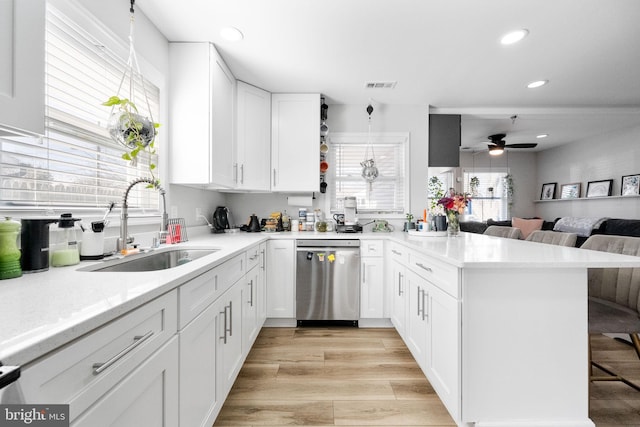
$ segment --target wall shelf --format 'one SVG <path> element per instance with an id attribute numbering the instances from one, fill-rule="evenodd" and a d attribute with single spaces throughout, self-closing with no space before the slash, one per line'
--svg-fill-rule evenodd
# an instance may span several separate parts
<path id="1" fill-rule="evenodd" d="M 586 198 L 588 197 L 574 198 L 557 199 L 539 200 L 534 200 L 533 203 L 561 202 L 578 201 L 583 201 L 587 200 L 591 201 L 596 200 L 601 200 L 624 199 L 636 199 L 640 198 L 640 195 L 632 195 L 630 196 L 612 196 L 594 197 Z"/>

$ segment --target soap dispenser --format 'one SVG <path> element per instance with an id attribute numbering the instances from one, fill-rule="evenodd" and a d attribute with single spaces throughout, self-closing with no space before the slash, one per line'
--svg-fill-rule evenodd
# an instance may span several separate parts
<path id="1" fill-rule="evenodd" d="M 73 218 L 71 213 L 63 213 L 58 222 L 58 229 L 56 232 L 55 242 L 52 248 L 52 253 L 51 266 L 58 267 L 78 264 L 80 260 L 79 255 L 77 235 L 76 234 L 75 222 L 80 221 L 80 218 Z"/>

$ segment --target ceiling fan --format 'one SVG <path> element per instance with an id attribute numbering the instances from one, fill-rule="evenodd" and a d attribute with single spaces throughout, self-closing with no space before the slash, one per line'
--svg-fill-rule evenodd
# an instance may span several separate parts
<path id="1" fill-rule="evenodd" d="M 537 145 L 537 143 L 522 143 L 506 144 L 505 140 L 506 134 L 502 133 L 488 136 L 490 140 L 490 145 L 488 145 L 489 150 L 489 154 L 494 155 L 499 155 L 503 153 L 505 148 L 535 148 Z"/>

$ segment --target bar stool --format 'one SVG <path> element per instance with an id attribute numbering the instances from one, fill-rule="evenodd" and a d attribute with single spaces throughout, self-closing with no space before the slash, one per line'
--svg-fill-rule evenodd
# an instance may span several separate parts
<path id="1" fill-rule="evenodd" d="M 522 237 L 521 230 L 518 228 L 506 226 L 501 226 L 491 225 L 485 230 L 483 234 L 493 236 L 506 238 L 517 239 L 521 239 Z"/>
<path id="2" fill-rule="evenodd" d="M 577 239 L 577 234 L 575 233 L 558 232 L 547 230 L 535 230 L 524 240 L 529 241 L 551 244 L 554 245 L 563 246 L 574 247 Z"/>
<path id="3" fill-rule="evenodd" d="M 589 334 L 619 333 L 628 334 L 639 358 L 640 358 L 640 318 L 639 314 L 640 302 L 640 268 L 593 268 L 588 270 L 589 302 Z M 629 255 L 640 256 L 640 238 L 608 235 L 595 235 L 588 238 L 581 248 Z M 640 391 L 640 386 L 630 381 L 598 363 L 591 360 L 591 346 L 589 346 L 590 376 L 590 381 L 620 381 Z M 593 376 L 593 366 L 609 375 L 603 376 Z"/>

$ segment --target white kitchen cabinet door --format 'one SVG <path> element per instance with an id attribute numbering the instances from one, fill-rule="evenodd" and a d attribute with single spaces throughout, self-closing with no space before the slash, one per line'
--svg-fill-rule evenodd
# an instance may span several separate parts
<path id="1" fill-rule="evenodd" d="M 258 323 L 258 291 L 260 270 L 258 266 L 254 266 L 247 274 L 242 284 L 242 330 L 243 352 L 247 355 L 256 338 L 261 327 Z"/>
<path id="2" fill-rule="evenodd" d="M 407 309 L 406 304 L 406 276 L 405 267 L 400 263 L 396 261 L 391 262 L 392 279 L 391 286 L 392 292 L 391 296 L 392 300 L 391 315 L 391 320 L 396 329 L 401 336 L 406 342 L 405 335 L 405 331 L 406 313 Z"/>
<path id="3" fill-rule="evenodd" d="M 1 0 L 0 5 L 0 92 L 0 125 L 12 130 L 20 130 L 44 135 L 44 114 L 45 30 L 45 0 Z"/>
<path id="4" fill-rule="evenodd" d="M 159 427 L 179 425 L 178 400 L 178 337 L 173 338 L 143 363 L 120 383 L 110 390 L 107 394 L 71 423 L 72 427 L 105 427 L 109 426 L 128 427 L 148 426 Z"/>
<path id="5" fill-rule="evenodd" d="M 217 302 L 217 307 L 220 317 L 220 321 L 218 321 L 218 346 L 216 378 L 218 396 L 225 399 L 235 380 L 240 370 L 244 359 L 242 349 L 242 302 L 243 288 L 241 280 L 225 293 Z"/>
<path id="6" fill-rule="evenodd" d="M 267 245 L 265 241 L 259 245 L 259 264 L 257 268 L 259 269 L 258 275 L 257 292 L 257 307 L 258 313 L 257 313 L 259 329 L 261 329 L 267 317 L 267 308 L 266 269 Z"/>
<path id="7" fill-rule="evenodd" d="M 449 411 L 454 420 L 460 419 L 461 343 L 460 303 L 457 299 L 446 293 L 436 286 L 429 283 L 427 289 L 426 315 L 430 324 L 429 331 L 429 345 L 427 359 L 427 376 L 430 382 Z"/>
<path id="8" fill-rule="evenodd" d="M 272 94 L 272 133 L 271 190 L 277 192 L 311 192 L 319 190 L 320 99 L 320 94 Z"/>
<path id="9" fill-rule="evenodd" d="M 180 377 L 179 381 L 180 393 L 180 427 L 192 427 L 209 426 L 213 424 L 223 402 L 216 389 L 217 348 L 219 342 L 217 333 L 221 315 L 215 302 L 201 313 L 186 327 L 180 333 Z"/>
<path id="10" fill-rule="evenodd" d="M 268 240 L 267 245 L 267 318 L 295 318 L 295 253 L 294 240 Z"/>
<path id="11" fill-rule="evenodd" d="M 384 259 L 381 257 L 361 257 L 361 272 L 360 318 L 383 318 L 384 310 Z"/>
<path id="12" fill-rule="evenodd" d="M 237 160 L 234 166 L 235 188 L 250 191 L 270 191 L 271 131 L 271 93 L 238 80 L 236 93 L 237 105 L 236 128 Z"/>
<path id="13" fill-rule="evenodd" d="M 425 370 L 427 366 L 428 350 L 428 342 L 430 314 L 425 308 L 429 294 L 426 281 L 411 270 L 407 270 L 406 275 L 407 302 L 408 306 L 406 321 L 406 336 L 405 341 L 412 354 L 420 367 Z"/>
<path id="14" fill-rule="evenodd" d="M 235 143 L 234 138 L 235 79 L 212 44 L 205 42 L 191 43 L 173 42 L 169 44 L 170 60 L 170 115 L 171 119 L 170 134 L 170 181 L 176 184 L 200 184 L 213 187 L 230 188 L 234 186 Z"/>

